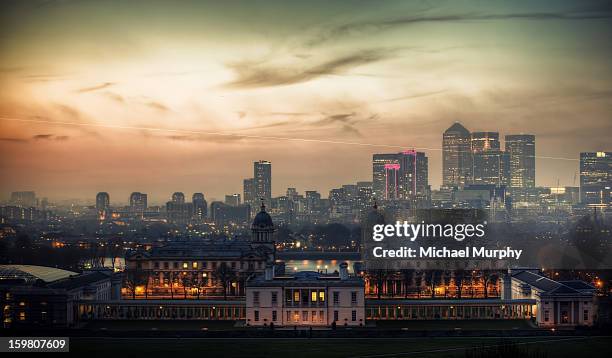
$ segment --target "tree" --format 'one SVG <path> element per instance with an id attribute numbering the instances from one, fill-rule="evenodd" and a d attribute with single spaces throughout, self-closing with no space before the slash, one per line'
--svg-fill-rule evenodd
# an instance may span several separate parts
<path id="1" fill-rule="evenodd" d="M 432 269 L 428 271 L 425 275 L 425 281 L 431 292 L 431 298 L 435 298 L 435 289 L 441 282 L 442 274 L 441 276 L 441 271 Z"/>
<path id="2" fill-rule="evenodd" d="M 454 273 L 453 281 L 456 288 L 456 294 L 459 299 L 463 298 L 462 297 L 462 292 L 464 284 L 466 280 L 466 271 L 464 270 L 456 270 Z"/>
<path id="3" fill-rule="evenodd" d="M 376 270 L 372 270 L 368 271 L 367 275 L 370 285 L 374 283 L 376 290 L 377 298 L 379 299 L 381 298 L 385 283 L 389 276 L 389 273 L 385 270 L 378 269 Z"/>
<path id="4" fill-rule="evenodd" d="M 189 288 L 191 284 L 191 277 L 185 272 L 183 272 L 180 277 L 181 287 L 182 285 L 184 295 L 184 299 L 187 299 L 188 286 Z"/>
<path id="5" fill-rule="evenodd" d="M 106 253 L 107 257 L 111 259 L 111 267 L 114 272 L 115 268 L 116 260 L 120 257 L 123 252 L 123 242 L 121 239 L 117 238 L 113 238 L 108 241 L 106 245 L 107 251 Z"/>
<path id="6" fill-rule="evenodd" d="M 131 293 L 132 299 L 136 299 L 136 290 L 138 286 L 144 283 L 145 276 L 142 269 L 136 268 L 131 268 L 125 271 L 124 280 L 124 287 Z"/>
<path id="7" fill-rule="evenodd" d="M 412 282 L 414 277 L 414 270 L 410 269 L 403 269 L 405 270 L 401 270 L 402 279 L 404 288 L 404 298 L 408 297 L 409 288 L 412 286 Z"/>
<path id="8" fill-rule="evenodd" d="M 224 261 L 213 271 L 213 275 L 218 282 L 222 285 L 223 291 L 224 299 L 227 300 L 227 294 L 228 288 L 232 281 L 235 281 L 236 277 L 236 272 L 228 265 Z"/>

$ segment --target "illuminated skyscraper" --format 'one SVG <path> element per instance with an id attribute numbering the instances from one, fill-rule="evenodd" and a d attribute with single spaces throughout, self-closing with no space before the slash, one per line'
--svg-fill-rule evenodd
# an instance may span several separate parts
<path id="1" fill-rule="evenodd" d="M 198 221 L 200 221 L 204 220 L 207 216 L 207 203 L 205 199 L 204 194 L 200 193 L 194 193 L 192 196 L 192 200 L 194 215 L 194 219 Z"/>
<path id="2" fill-rule="evenodd" d="M 110 206 L 110 198 L 108 193 L 106 192 L 99 192 L 96 196 L 96 209 L 100 218 L 102 218 L 106 217 L 107 212 Z"/>
<path id="3" fill-rule="evenodd" d="M 508 154 L 500 150 L 499 132 L 473 132 L 471 138 L 471 142 L 473 166 L 473 184 L 487 184 L 499 186 L 502 185 L 507 185 L 509 174 L 509 158 Z"/>
<path id="4" fill-rule="evenodd" d="M 421 199 L 427 197 L 428 185 L 428 160 L 424 153 L 409 150 L 403 152 L 391 154 L 373 154 L 373 189 L 376 200 L 406 200 Z"/>
<path id="5" fill-rule="evenodd" d="M 271 180 L 272 182 L 271 173 L 271 163 L 268 161 L 263 161 L 254 162 L 254 191 L 256 199 L 261 199 L 263 198 L 268 205 L 271 203 L 271 199 L 272 195 L 271 191 L 272 187 Z"/>
<path id="6" fill-rule="evenodd" d="M 12 192 L 10 201 L 12 205 L 27 208 L 36 206 L 36 196 L 34 191 L 21 191 L 17 192 Z"/>
<path id="7" fill-rule="evenodd" d="M 456 186 L 461 187 L 471 183 L 472 179 L 472 163 L 471 140 L 471 134 L 464 126 L 456 122 L 443 133 L 443 185 L 446 187 Z"/>
<path id="8" fill-rule="evenodd" d="M 535 187 L 535 135 L 520 134 L 522 135 L 505 135 L 505 150 L 509 157 L 509 179 L 508 183 L 511 189 L 518 188 L 523 189 Z"/>
<path id="9" fill-rule="evenodd" d="M 244 179 L 243 184 L 243 200 L 245 204 L 248 204 L 253 205 L 255 201 L 254 179 L 255 178 L 247 178 L 249 179 Z"/>
<path id="10" fill-rule="evenodd" d="M 241 204 L 241 198 L 240 194 L 236 193 L 236 194 L 225 195 L 225 204 L 228 205 L 233 206 L 237 206 Z"/>
<path id="11" fill-rule="evenodd" d="M 603 207 L 612 205 L 612 152 L 584 152 L 580 154 L 580 197 L 583 204 L 596 207 Z"/>
<path id="12" fill-rule="evenodd" d="M 373 154 L 373 189 L 374 197 L 379 200 L 387 200 L 391 198 L 395 198 L 397 177 L 393 171 L 395 170 L 399 170 L 399 160 L 396 153 L 391 153 L 387 154 Z"/>

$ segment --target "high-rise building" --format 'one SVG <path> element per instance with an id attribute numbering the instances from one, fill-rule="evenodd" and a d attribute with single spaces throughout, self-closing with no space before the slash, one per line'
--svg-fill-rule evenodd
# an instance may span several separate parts
<path id="1" fill-rule="evenodd" d="M 185 202 L 185 197 L 184 193 L 180 192 L 174 192 L 172 196 L 172 202 L 176 204 L 184 204 Z"/>
<path id="2" fill-rule="evenodd" d="M 233 206 L 237 206 L 241 204 L 241 198 L 240 194 L 236 193 L 235 194 L 225 195 L 225 204 L 228 205 Z"/>
<path id="3" fill-rule="evenodd" d="M 194 214 L 194 218 L 196 221 L 200 221 L 204 220 L 207 216 L 208 212 L 207 207 L 207 203 L 206 201 L 203 193 L 194 193 L 192 196 L 192 201 Z"/>
<path id="4" fill-rule="evenodd" d="M 249 179 L 244 179 L 243 184 L 243 200 L 245 204 L 248 204 L 253 205 L 255 202 L 255 195 L 254 178 L 247 178 Z"/>
<path id="5" fill-rule="evenodd" d="M 472 162 L 471 139 L 471 134 L 464 126 L 457 122 L 456 122 L 443 133 L 443 186 L 448 187 L 461 187 L 471 183 L 472 179 Z"/>
<path id="6" fill-rule="evenodd" d="M 511 189 L 518 188 L 523 189 L 535 187 L 535 135 L 521 134 L 519 135 L 505 135 L 505 150 L 509 157 L 509 179 L 508 184 Z"/>
<path id="7" fill-rule="evenodd" d="M 379 200 L 410 200 L 425 197 L 428 189 L 428 160 L 424 153 L 409 150 L 398 153 L 388 154 L 373 154 L 373 181 L 372 185 L 375 198 Z"/>
<path id="8" fill-rule="evenodd" d="M 108 193 L 106 192 L 99 192 L 96 196 L 96 208 L 98 216 L 101 220 L 102 220 L 108 217 L 110 206 L 110 197 Z"/>
<path id="9" fill-rule="evenodd" d="M 393 179 L 396 177 L 394 170 L 399 171 L 399 161 L 396 153 L 388 153 L 386 154 L 373 154 L 373 189 L 374 197 L 379 200 L 386 200 L 396 197 L 395 193 L 397 179 Z"/>
<path id="10" fill-rule="evenodd" d="M 34 191 L 20 191 L 16 192 L 12 192 L 10 200 L 11 204 L 19 207 L 23 207 L 27 208 L 36 206 L 36 196 Z"/>
<path id="11" fill-rule="evenodd" d="M 497 185 L 495 186 L 507 185 L 509 174 L 509 158 L 508 154 L 500 149 L 499 133 L 495 132 L 473 132 L 471 138 L 473 169 L 473 183 L 478 184 Z"/>
<path id="12" fill-rule="evenodd" d="M 146 209 L 148 205 L 147 204 L 147 194 L 142 193 L 138 192 L 133 192 L 130 196 L 129 204 L 130 206 L 130 210 L 135 213 L 138 213 L 143 214 Z"/>
<path id="13" fill-rule="evenodd" d="M 589 206 L 600 207 L 608 206 L 612 205 L 612 152 L 584 152 L 580 154 L 580 197 L 582 203 Z"/>
<path id="14" fill-rule="evenodd" d="M 261 160 L 254 163 L 254 191 L 256 200 L 264 199 L 267 204 L 271 203 L 272 193 L 272 187 L 271 162 Z"/>

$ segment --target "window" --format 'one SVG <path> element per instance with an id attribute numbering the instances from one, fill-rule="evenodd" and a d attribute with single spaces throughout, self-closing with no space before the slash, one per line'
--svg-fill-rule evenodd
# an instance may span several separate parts
<path id="1" fill-rule="evenodd" d="M 333 292 L 333 304 L 335 305 L 339 305 L 339 292 Z"/>
<path id="2" fill-rule="evenodd" d="M 317 292 L 318 291 L 315 290 L 311 291 L 311 301 L 312 303 L 316 303 L 317 299 Z"/>
<path id="3" fill-rule="evenodd" d="M 302 311 L 302 321 L 307 322 L 308 320 L 308 311 Z"/>
<path id="4" fill-rule="evenodd" d="M 588 321 L 589 319 L 589 312 L 588 310 L 584 310 L 583 315 L 583 319 L 584 321 Z"/>
<path id="5" fill-rule="evenodd" d="M 257 321 L 255 322 L 259 321 L 259 312 L 260 311 L 256 310 L 254 312 L 254 321 Z"/>
<path id="6" fill-rule="evenodd" d="M 155 261 L 157 262 L 154 262 L 154 267 L 155 269 L 159 269 L 159 262 Z"/>
<path id="7" fill-rule="evenodd" d="M 192 262 L 192 267 L 193 269 L 197 269 L 198 267 L 198 262 Z"/>
<path id="8" fill-rule="evenodd" d="M 312 322 L 316 322 L 317 320 L 317 313 L 316 311 L 312 311 L 311 314 L 311 320 Z"/>
<path id="9" fill-rule="evenodd" d="M 173 267 L 174 269 L 178 269 L 178 262 L 173 262 Z"/>
<path id="10" fill-rule="evenodd" d="M 291 311 L 287 311 L 286 314 L 286 320 L 287 322 L 291 322 Z"/>
<path id="11" fill-rule="evenodd" d="M 25 312 L 20 312 L 19 314 L 19 318 L 17 318 L 21 321 L 25 321 L 26 320 L 26 316 Z"/>
<path id="12" fill-rule="evenodd" d="M 544 321 L 547 322 L 549 321 L 549 312 L 550 311 L 546 310 L 544 312 Z"/>
<path id="13" fill-rule="evenodd" d="M 357 319 L 357 311 L 355 310 L 354 309 L 351 313 L 351 319 L 352 321 L 356 321 Z"/>
<path id="14" fill-rule="evenodd" d="M 339 313 L 336 309 L 333 314 L 334 318 L 334 321 L 338 321 L 339 317 Z"/>
<path id="15" fill-rule="evenodd" d="M 190 268 L 189 267 L 189 266 L 188 262 L 183 262 L 182 267 L 184 269 Z"/>
<path id="16" fill-rule="evenodd" d="M 202 262 L 202 268 L 206 269 L 207 267 L 207 262 Z"/>
<path id="17" fill-rule="evenodd" d="M 308 290 L 302 290 L 302 304 L 307 305 L 309 303 L 309 299 Z"/>
<path id="18" fill-rule="evenodd" d="M 299 290 L 295 290 L 293 293 L 294 297 L 293 298 L 294 302 L 299 302 L 300 298 Z"/>
<path id="19" fill-rule="evenodd" d="M 324 302 L 325 300 L 325 292 L 322 290 L 320 290 L 319 293 L 319 302 Z"/>
<path id="20" fill-rule="evenodd" d="M 216 269 L 217 267 L 217 262 L 212 262 L 212 269 Z"/>
<path id="21" fill-rule="evenodd" d="M 232 269 L 236 269 L 236 262 L 231 262 L 231 267 Z"/>
<path id="22" fill-rule="evenodd" d="M 352 291 L 351 294 L 351 303 L 352 305 L 356 305 L 357 303 L 357 291 Z"/>
<path id="23" fill-rule="evenodd" d="M 255 305 L 259 305 L 260 301 L 260 292 L 258 291 L 254 291 L 253 294 L 253 304 Z"/>
<path id="24" fill-rule="evenodd" d="M 273 311 L 272 312 L 272 321 L 275 322 L 277 321 L 277 311 L 275 310 Z"/>
<path id="25" fill-rule="evenodd" d="M 319 322 L 323 322 L 324 320 L 325 315 L 324 311 L 319 311 Z"/>
<path id="26" fill-rule="evenodd" d="M 278 297 L 276 296 L 278 296 L 277 292 L 272 292 L 271 295 L 271 301 L 272 305 L 276 305 L 278 301 Z"/>

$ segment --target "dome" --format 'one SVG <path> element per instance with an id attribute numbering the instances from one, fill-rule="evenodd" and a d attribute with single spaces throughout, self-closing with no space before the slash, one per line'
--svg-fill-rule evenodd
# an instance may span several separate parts
<path id="1" fill-rule="evenodd" d="M 256 215 L 252 224 L 253 229 L 254 228 L 262 228 L 273 227 L 273 222 L 271 217 L 265 210 L 265 206 L 266 205 L 262 204 L 261 209 L 261 211 Z"/>

